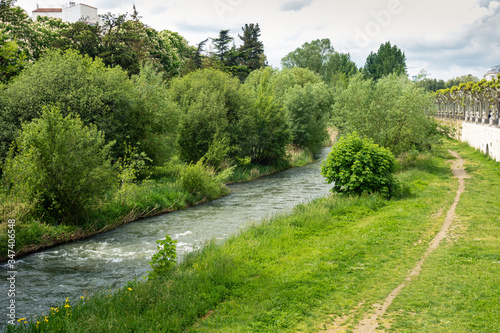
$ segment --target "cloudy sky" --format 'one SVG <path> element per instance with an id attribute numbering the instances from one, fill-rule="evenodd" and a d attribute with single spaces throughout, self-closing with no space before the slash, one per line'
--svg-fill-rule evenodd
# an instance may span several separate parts
<path id="1" fill-rule="evenodd" d="M 220 30 L 229 29 L 238 46 L 239 41 L 237 37 L 245 23 L 259 23 L 266 54 L 270 65 L 280 68 L 280 59 L 304 43 L 317 39 L 329 38 L 337 51 L 350 54 L 359 67 L 363 66 L 370 52 L 376 52 L 381 44 L 389 41 L 405 52 L 410 77 L 426 70 L 428 77 L 447 80 L 457 76 L 471 74 L 481 78 L 490 67 L 500 64 L 500 1 L 483 0 L 266 0 L 85 0 L 82 3 L 98 8 L 99 15 L 109 12 L 116 14 L 131 13 L 134 2 L 143 22 L 158 30 L 166 29 L 178 32 L 187 39 L 190 45 L 195 45 L 208 37 L 217 37 Z M 58 0 L 19 0 L 15 3 L 30 13 L 37 7 L 60 7 L 68 2 Z"/>

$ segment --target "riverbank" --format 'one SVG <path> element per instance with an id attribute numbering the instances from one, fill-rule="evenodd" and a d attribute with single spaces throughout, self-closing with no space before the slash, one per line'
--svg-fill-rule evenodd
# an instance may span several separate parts
<path id="1" fill-rule="evenodd" d="M 275 165 L 268 166 L 258 165 L 243 165 L 235 167 L 224 175 L 209 173 L 200 181 L 204 185 L 199 189 L 193 189 L 180 183 L 179 170 L 163 170 L 159 171 L 168 177 L 159 176 L 139 182 L 127 184 L 117 191 L 109 193 L 101 205 L 94 210 L 89 218 L 90 222 L 82 226 L 74 225 L 62 225 L 48 224 L 29 216 L 29 208 L 19 203 L 5 203 L 0 206 L 0 216 L 4 217 L 0 226 L 0 263 L 8 261 L 8 219 L 16 220 L 15 228 L 16 234 L 16 252 L 15 257 L 17 258 L 58 245 L 69 243 L 87 238 L 116 229 L 123 225 L 140 219 L 168 213 L 202 204 L 222 197 L 230 193 L 225 185 L 240 182 L 245 182 L 288 169 L 292 167 L 299 167 L 315 161 L 312 155 L 307 150 L 289 149 L 288 161 Z M 195 170 L 198 175 L 202 170 Z"/>
<path id="2" fill-rule="evenodd" d="M 454 159 L 447 149 L 455 151 L 466 160 L 465 168 L 471 178 L 466 180 L 466 189 L 459 202 L 449 235 L 427 260 L 419 276 L 402 291 L 379 321 L 379 329 L 417 332 L 428 331 L 497 331 L 500 324 L 498 263 L 500 250 L 500 222 L 496 203 L 500 201 L 500 170 L 498 165 L 465 145 L 449 141 L 431 154 L 409 156 L 404 160 L 398 179 L 412 191 L 402 197 L 389 201 L 377 196 L 350 198 L 332 196 L 307 204 L 297 206 L 292 214 L 273 218 L 251 227 L 226 241 L 223 245 L 209 244 L 200 251 L 189 256 L 162 280 L 133 281 L 113 294 L 84 295 L 79 304 L 62 304 L 47 317 L 18 327 L 30 331 L 68 331 L 81 332 L 90 327 L 96 332 L 118 331 L 205 332 L 286 332 L 295 331 L 316 332 L 321 330 L 342 331 L 354 329 L 366 315 L 374 312 L 372 305 L 383 301 L 407 276 L 424 254 L 445 221 L 447 212 L 455 200 L 458 184 L 451 171 L 450 161 Z"/>

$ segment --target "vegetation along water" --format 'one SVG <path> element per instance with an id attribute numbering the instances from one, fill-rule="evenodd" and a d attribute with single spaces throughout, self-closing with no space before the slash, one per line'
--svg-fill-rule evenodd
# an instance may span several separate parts
<path id="1" fill-rule="evenodd" d="M 498 211 L 500 176 L 498 163 L 451 139 L 454 129 L 435 121 L 436 103 L 467 87 L 497 95 L 500 85 L 496 79 L 487 84 L 467 75 L 445 83 L 418 78 L 416 83 L 408 79 L 405 52 L 387 41 L 369 55 L 360 69 L 348 54 L 336 51 L 328 38 L 307 42 L 282 58 L 282 70 L 268 66 L 259 24 L 250 22 L 242 27 L 238 45 L 228 29 L 191 47 L 179 33 L 145 26 L 135 7 L 132 15 L 107 13 L 98 26 L 40 16 L 35 22 L 12 0 L 0 1 L 0 256 L 2 260 L 2 326 L 8 332 L 264 332 L 372 330 L 426 332 L 500 332 L 499 250 L 500 224 Z M 332 143 L 331 131 L 339 132 L 339 140 L 321 167 L 311 162 Z M 234 184 L 302 165 L 309 165 L 246 184 Z M 495 99 L 483 112 L 483 118 L 494 117 Z M 238 218 L 213 213 L 223 206 Z M 430 93 L 448 86 L 450 94 Z M 284 207 L 285 215 L 271 215 Z"/>

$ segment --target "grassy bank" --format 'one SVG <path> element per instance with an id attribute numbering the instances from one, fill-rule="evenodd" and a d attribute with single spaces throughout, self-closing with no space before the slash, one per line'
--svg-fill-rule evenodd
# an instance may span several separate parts
<path id="1" fill-rule="evenodd" d="M 7 196 L 5 191 L 0 190 L 0 215 L 2 223 L 0 223 L 0 262 L 7 260 L 8 248 L 8 220 L 15 219 L 16 241 L 15 248 L 17 257 L 55 245 L 69 242 L 85 238 L 114 229 L 129 222 L 144 218 L 178 210 L 219 198 L 229 193 L 228 189 L 224 184 L 247 181 L 266 175 L 275 173 L 291 167 L 297 167 L 313 162 L 313 156 L 306 150 L 290 149 L 288 153 L 288 160 L 274 165 L 242 164 L 216 174 L 212 171 L 201 168 L 195 165 L 189 166 L 175 163 L 167 166 L 154 168 L 144 173 L 149 176 L 145 180 L 126 183 L 119 188 L 109 192 L 93 210 L 87 214 L 87 222 L 70 225 L 66 225 L 45 221 L 43 217 L 39 218 L 33 216 L 31 206 Z"/>
<path id="2" fill-rule="evenodd" d="M 294 331 L 317 332 L 341 318 L 347 330 L 353 328 L 366 313 L 372 311 L 372 304 L 379 303 L 402 282 L 426 250 L 443 223 L 445 213 L 453 201 L 458 183 L 452 176 L 448 160 L 452 158 L 444 148 L 456 150 L 468 161 L 467 168 L 472 177 L 467 183 L 467 192 L 457 209 L 461 227 L 455 228 L 453 242 L 447 242 L 431 256 L 417 280 L 403 291 L 385 316 L 387 330 L 421 332 L 498 331 L 499 280 L 500 224 L 497 206 L 500 193 L 500 167 L 482 155 L 458 143 L 449 143 L 431 154 L 407 157 L 397 178 L 412 190 L 410 195 L 389 201 L 377 196 L 350 198 L 331 196 L 306 205 L 298 205 L 292 214 L 271 219 L 249 228 L 220 245 L 209 243 L 200 251 L 191 255 L 161 280 L 133 281 L 119 291 L 83 296 L 79 304 L 62 304 L 48 316 L 19 326 L 17 331 L 126 332 L 287 332 Z"/>

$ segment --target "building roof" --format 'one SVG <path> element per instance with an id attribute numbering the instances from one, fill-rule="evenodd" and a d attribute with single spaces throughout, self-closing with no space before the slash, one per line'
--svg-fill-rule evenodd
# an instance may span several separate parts
<path id="1" fill-rule="evenodd" d="M 34 12 L 62 12 L 62 8 L 39 8 L 33 11 Z"/>
<path id="2" fill-rule="evenodd" d="M 495 66 L 491 68 L 487 71 L 487 74 L 494 73 L 500 73 L 500 65 L 496 66 Z"/>
<path id="3" fill-rule="evenodd" d="M 94 7 L 84 4 L 80 4 L 80 5 L 88 7 L 95 9 L 96 9 L 98 8 Z"/>

